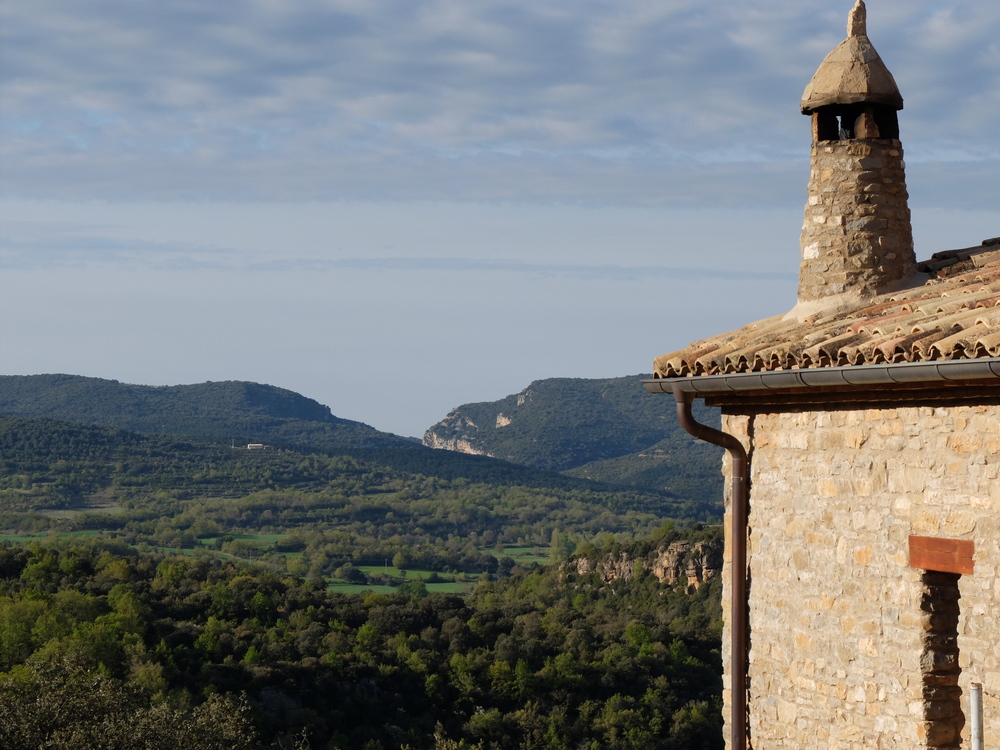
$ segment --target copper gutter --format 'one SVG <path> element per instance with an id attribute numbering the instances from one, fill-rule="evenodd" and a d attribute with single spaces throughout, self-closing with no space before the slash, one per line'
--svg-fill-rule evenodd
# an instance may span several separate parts
<path id="1" fill-rule="evenodd" d="M 906 384 L 933 382 L 954 382 L 1000 378 L 1000 357 L 970 359 L 807 368 L 754 372 L 730 373 L 644 380 L 645 389 L 652 393 L 673 392 L 678 386 L 684 391 L 702 395 L 731 392 L 838 386 L 852 386 Z"/>
<path id="2" fill-rule="evenodd" d="M 748 643 L 747 634 L 748 612 L 746 567 L 747 563 L 748 487 L 748 456 L 741 442 L 734 436 L 697 422 L 692 415 L 692 404 L 695 394 L 684 390 L 679 381 L 673 381 L 673 390 L 679 422 L 688 433 L 697 438 L 724 448 L 728 451 L 732 459 L 731 522 L 729 533 L 731 543 L 730 582 L 730 603 L 731 653 L 730 657 L 731 691 L 730 750 L 745 750 L 747 743 L 747 683 Z"/>

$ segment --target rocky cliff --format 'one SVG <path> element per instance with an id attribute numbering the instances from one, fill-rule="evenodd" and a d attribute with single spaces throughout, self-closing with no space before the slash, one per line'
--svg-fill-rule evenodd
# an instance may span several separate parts
<path id="1" fill-rule="evenodd" d="M 722 570 L 723 542 L 719 540 L 693 542 L 686 540 L 676 541 L 644 558 L 638 558 L 625 551 L 595 559 L 579 558 L 564 563 L 564 568 L 570 568 L 580 576 L 595 572 L 605 584 L 618 580 L 631 581 L 640 570 L 649 572 L 662 583 L 672 585 L 683 582 L 688 593 L 693 593 L 705 582 L 710 580 Z"/>
<path id="2" fill-rule="evenodd" d="M 478 432 L 478 427 L 475 422 L 462 412 L 459 407 L 449 412 L 443 420 L 424 433 L 423 444 L 429 448 L 446 450 L 475 455 L 495 456 L 475 444 L 473 436 Z"/>
<path id="3" fill-rule="evenodd" d="M 700 502 L 719 503 L 721 499 L 721 450 L 711 445 L 697 443 L 678 426 L 673 399 L 647 393 L 641 383 L 643 375 L 606 379 L 556 378 L 536 381 L 520 392 L 492 402 L 471 403 L 458 406 L 425 432 L 423 443 L 428 447 L 496 458 L 536 468 L 562 472 L 580 478 L 660 492 Z M 695 417 L 709 425 L 718 425 L 718 413 L 698 404 Z"/>

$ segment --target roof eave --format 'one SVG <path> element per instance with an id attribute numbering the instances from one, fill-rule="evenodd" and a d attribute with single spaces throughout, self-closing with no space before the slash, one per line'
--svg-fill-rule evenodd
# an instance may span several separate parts
<path id="1" fill-rule="evenodd" d="M 890 107 L 898 111 L 904 108 L 903 101 L 899 94 L 891 94 L 851 93 L 838 92 L 829 94 L 813 95 L 807 100 L 803 100 L 800 105 L 800 111 L 805 115 L 810 115 L 817 110 L 823 107 L 835 105 L 875 104 Z"/>
<path id="2" fill-rule="evenodd" d="M 1000 357 L 904 363 L 828 367 L 651 379 L 642 382 L 649 393 L 672 393 L 674 384 L 678 384 L 683 391 L 702 396 L 729 393 L 801 389 L 836 386 L 866 387 L 875 385 L 949 383 L 965 381 L 1000 380 Z"/>

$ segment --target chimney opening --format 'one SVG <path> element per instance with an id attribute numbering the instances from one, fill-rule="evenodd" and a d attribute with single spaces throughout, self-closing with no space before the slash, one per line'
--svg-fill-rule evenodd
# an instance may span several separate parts
<path id="1" fill-rule="evenodd" d="M 857 139 L 899 139 L 898 112 L 892 107 L 867 103 L 852 105 L 831 105 L 817 109 L 813 113 L 814 141 L 852 140 Z"/>

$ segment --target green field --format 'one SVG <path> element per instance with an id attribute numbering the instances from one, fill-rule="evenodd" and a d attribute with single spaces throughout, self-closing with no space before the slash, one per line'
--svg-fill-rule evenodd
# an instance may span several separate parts
<path id="1" fill-rule="evenodd" d="M 362 594 L 366 593 L 391 594 L 397 591 L 396 587 L 384 585 L 349 584 L 333 581 L 327 587 L 330 591 L 349 594 Z M 471 582 L 461 583 L 442 583 L 426 584 L 426 588 L 429 593 L 446 593 L 464 595 L 469 593 L 475 585 Z"/>
<path id="2" fill-rule="evenodd" d="M 396 592 L 398 585 L 415 580 L 424 581 L 428 593 L 446 593 L 464 595 L 470 592 L 481 574 L 456 573 L 414 569 L 405 569 L 384 565 L 358 565 L 358 569 L 367 575 L 382 576 L 392 580 L 392 584 L 382 583 L 349 583 L 330 576 L 323 577 L 331 591 L 350 594 L 374 593 L 389 594 Z M 254 563 L 258 562 L 257 553 L 273 552 L 275 545 L 286 535 L 280 534 L 241 534 L 235 533 L 200 539 L 196 548 L 153 545 L 149 549 L 183 555 L 207 554 Z M 0 544 L 20 545 L 58 539 L 95 538 L 107 533 L 99 530 L 74 531 L 27 534 L 0 534 Z M 544 564 L 549 559 L 539 547 L 510 547 L 494 554 L 513 557 L 518 564 L 526 567 L 534 563 Z M 242 543 L 255 549 L 253 556 L 222 552 L 216 548 L 221 541 Z M 289 560 L 302 559 L 303 552 L 281 552 L 281 556 Z M 427 583 L 437 577 L 441 580 Z"/>
<path id="3" fill-rule="evenodd" d="M 522 567 L 526 567 L 532 564 L 544 565 L 550 562 L 550 548 L 547 546 L 523 546 L 519 547 L 504 547 L 501 556 L 508 556 L 512 558 Z"/>
<path id="4" fill-rule="evenodd" d="M 98 530 L 79 530 L 81 531 L 56 532 L 52 532 L 29 534 L 0 534 L 0 543 L 21 544 L 27 543 L 33 541 L 42 541 L 48 539 L 74 538 L 87 537 L 95 537 L 100 535 L 105 532 Z"/>
<path id="5" fill-rule="evenodd" d="M 232 541 L 241 541 L 265 547 L 270 547 L 274 545 L 286 535 L 284 534 L 255 534 L 234 533 L 202 538 L 200 542 L 206 546 L 214 544 L 219 540 Z"/>

